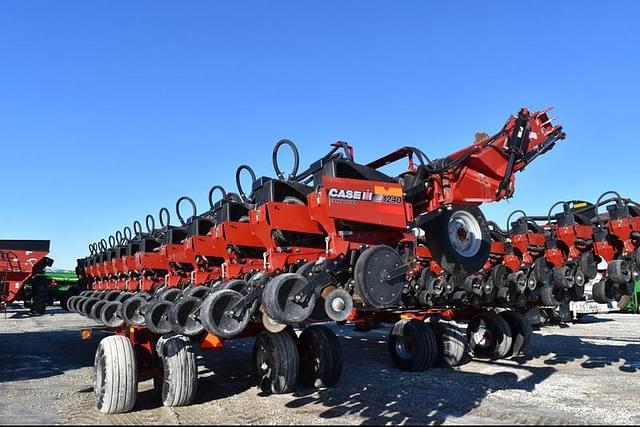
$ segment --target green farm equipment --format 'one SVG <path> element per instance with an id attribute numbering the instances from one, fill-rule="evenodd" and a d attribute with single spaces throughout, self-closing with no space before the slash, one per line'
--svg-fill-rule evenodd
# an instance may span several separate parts
<path id="1" fill-rule="evenodd" d="M 628 303 L 620 308 L 626 312 L 636 313 L 640 313 L 640 281 L 636 281 L 631 295 L 628 295 Z"/>
<path id="2" fill-rule="evenodd" d="M 58 300 L 62 309 L 67 310 L 67 302 L 70 297 L 79 294 L 80 290 L 79 278 L 74 271 L 45 271 L 30 278 L 23 288 L 22 298 L 26 307 L 29 307 L 43 312 L 42 307 L 34 307 L 37 305 L 52 305 Z M 46 298 L 38 298 L 37 295 L 46 295 Z"/>

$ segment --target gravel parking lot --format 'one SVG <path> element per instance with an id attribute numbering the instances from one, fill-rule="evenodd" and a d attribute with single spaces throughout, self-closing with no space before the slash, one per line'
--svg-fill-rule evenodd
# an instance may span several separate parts
<path id="1" fill-rule="evenodd" d="M 343 375 L 338 387 L 322 390 L 301 389 L 291 395 L 260 396 L 251 373 L 251 339 L 232 341 L 222 350 L 203 353 L 199 358 L 200 380 L 197 401 L 192 407 L 164 408 L 155 398 L 150 381 L 141 384 L 135 412 L 107 417 L 94 409 L 92 382 L 93 357 L 102 333 L 95 333 L 90 341 L 80 341 L 78 328 L 92 324 L 83 317 L 52 308 L 42 317 L 29 317 L 26 310 L 11 306 L 6 315 L 0 314 L 0 423 L 201 424 L 336 424 L 496 423 L 507 424 L 564 423 L 640 423 L 636 392 L 640 373 L 640 316 L 617 314 L 586 316 L 578 323 L 563 327 L 551 326 L 536 331 L 528 357 L 491 363 L 475 361 L 456 369 L 436 368 L 423 373 L 401 372 L 391 364 L 386 351 L 387 327 L 361 334 L 348 327 L 337 327 L 345 358 Z"/>

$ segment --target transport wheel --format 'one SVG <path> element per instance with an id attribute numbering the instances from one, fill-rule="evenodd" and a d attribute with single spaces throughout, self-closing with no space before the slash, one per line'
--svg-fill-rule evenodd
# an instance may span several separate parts
<path id="1" fill-rule="evenodd" d="M 337 384 L 341 376 L 343 363 L 341 346 L 339 341 L 334 332 L 326 327 L 319 325 L 313 325 L 304 329 L 297 341 L 299 355 L 300 357 L 300 382 L 305 385 L 317 388 L 326 387 L 331 387 Z"/>
<path id="2" fill-rule="evenodd" d="M 119 335 L 112 335 L 101 340 L 96 353 L 94 365 L 94 391 L 97 409 L 104 413 L 110 414 L 123 413 L 132 410 L 135 404 L 137 396 L 137 361 L 133 346 L 126 337 Z"/>
<path id="3" fill-rule="evenodd" d="M 552 280 L 552 272 L 550 267 L 548 263 L 544 257 L 540 257 L 533 262 L 532 269 L 533 273 L 536 280 L 542 285 L 547 285 L 551 284 Z"/>
<path id="4" fill-rule="evenodd" d="M 173 302 L 177 300 L 182 294 L 181 290 L 177 288 L 166 288 L 157 295 L 156 299 L 162 301 L 166 301 Z"/>
<path id="5" fill-rule="evenodd" d="M 90 318 L 91 311 L 94 305 L 100 301 L 102 301 L 101 299 L 97 298 L 87 298 L 83 303 L 81 307 L 81 314 L 82 314 L 86 317 Z"/>
<path id="6" fill-rule="evenodd" d="M 345 290 L 341 288 L 336 288 L 327 294 L 326 298 L 324 298 L 324 310 L 329 319 L 339 322 L 347 320 L 353 309 L 353 300 L 350 294 Z"/>
<path id="7" fill-rule="evenodd" d="M 156 300 L 149 303 L 145 310 L 144 318 L 145 320 L 145 324 L 149 330 L 153 333 L 160 335 L 166 334 L 173 331 L 172 323 L 169 320 L 169 312 L 173 307 L 173 302 L 162 300 Z"/>
<path id="8" fill-rule="evenodd" d="M 189 336 L 194 336 L 204 331 L 204 327 L 199 319 L 199 314 L 200 308 L 203 302 L 200 298 L 190 296 L 186 296 L 177 301 L 173 306 L 169 312 L 169 320 L 173 327 L 173 330 L 178 333 Z"/>
<path id="9" fill-rule="evenodd" d="M 398 368 L 407 371 L 422 371 L 430 368 L 436 360 L 438 355 L 437 340 L 432 329 L 429 325 L 414 319 L 404 319 L 397 322 L 393 327 L 388 336 L 388 350 L 392 360 Z"/>
<path id="10" fill-rule="evenodd" d="M 512 335 L 512 343 L 509 350 L 505 357 L 525 355 L 528 350 L 532 336 L 532 329 L 529 321 L 524 314 L 516 311 L 505 311 L 499 314 L 509 325 Z"/>
<path id="11" fill-rule="evenodd" d="M 255 341 L 253 349 L 253 356 L 255 371 L 258 381 L 258 387 L 265 393 L 281 394 L 293 391 L 298 381 L 300 366 L 300 360 L 297 348 L 295 334 L 290 327 L 279 333 L 275 334 L 264 331 L 259 334 Z"/>
<path id="12" fill-rule="evenodd" d="M 123 302 L 120 310 L 120 314 L 127 324 L 131 326 L 140 326 L 144 325 L 145 321 L 144 315 L 140 310 L 149 302 L 145 297 L 137 295 L 128 299 L 124 302 Z"/>
<path id="13" fill-rule="evenodd" d="M 32 294 L 32 304 L 30 310 L 31 314 L 36 315 L 40 315 L 44 314 L 46 309 L 48 296 L 48 282 L 46 278 L 42 276 L 36 276 L 31 284 Z"/>
<path id="14" fill-rule="evenodd" d="M 101 317 L 102 311 L 106 304 L 107 304 L 112 301 L 104 300 L 100 300 L 93 305 L 90 312 L 89 317 L 95 321 L 99 323 L 101 322 Z"/>
<path id="15" fill-rule="evenodd" d="M 425 234 L 426 242 L 434 259 L 445 270 L 451 273 L 461 273 L 465 275 L 470 275 L 479 271 L 488 259 L 490 252 L 490 236 L 485 217 L 478 207 L 458 207 L 445 210 L 425 227 Z"/>
<path id="16" fill-rule="evenodd" d="M 511 331 L 507 322 L 495 312 L 490 311 L 480 313 L 472 318 L 467 328 L 467 337 L 470 349 L 474 357 L 482 359 L 489 359 L 493 360 L 502 358 L 506 356 L 511 347 L 512 341 Z"/>
<path id="17" fill-rule="evenodd" d="M 553 277 L 553 284 L 560 287 L 565 289 L 569 289 L 574 286 L 574 276 L 571 268 L 567 266 L 563 266 L 552 269 Z"/>
<path id="18" fill-rule="evenodd" d="M 431 318 L 428 322 L 433 330 L 438 344 L 438 356 L 436 360 L 436 365 L 452 367 L 464 365 L 471 360 L 470 352 L 467 339 L 464 333 L 455 323 L 446 321 L 439 318 Z"/>
<path id="19" fill-rule="evenodd" d="M 223 283 L 220 289 L 230 289 L 238 292 L 243 295 L 246 295 L 248 291 L 248 285 L 247 281 L 239 279 L 235 279 L 227 282 Z"/>
<path id="20" fill-rule="evenodd" d="M 595 255 L 591 250 L 581 255 L 579 263 L 580 268 L 584 274 L 586 280 L 592 280 L 596 277 L 597 273 L 597 265 L 598 263 Z"/>
<path id="21" fill-rule="evenodd" d="M 404 273 L 396 277 L 388 278 L 387 275 L 393 270 L 403 265 L 403 261 L 397 251 L 390 247 L 385 245 L 381 245 L 372 247 L 364 251 L 358 258 L 354 268 L 355 290 L 367 306 L 375 308 L 386 308 L 398 305 L 402 296 L 402 292 L 406 283 L 406 279 Z"/>
<path id="22" fill-rule="evenodd" d="M 316 303 L 316 295 L 312 293 L 306 305 L 299 304 L 291 300 L 291 297 L 303 289 L 308 282 L 305 278 L 298 274 L 294 273 L 285 273 L 273 277 L 266 285 L 262 297 L 262 301 L 265 311 L 271 318 L 280 323 L 291 324 L 300 322 L 307 319 L 313 311 Z"/>
<path id="23" fill-rule="evenodd" d="M 238 292 L 231 289 L 221 289 L 211 294 L 205 299 L 200 308 L 200 319 L 205 329 L 210 332 L 223 338 L 231 338 L 237 335 L 243 331 L 249 322 L 251 314 L 254 312 L 257 305 L 257 301 L 248 309 L 241 313 L 235 313 L 231 316 L 228 312 L 243 296 Z"/>
<path id="24" fill-rule="evenodd" d="M 607 295 L 606 287 L 612 283 L 603 277 L 601 280 L 593 284 L 592 291 L 592 296 L 595 301 L 602 304 L 606 304 L 611 300 Z"/>
<path id="25" fill-rule="evenodd" d="M 630 281 L 632 277 L 632 273 L 629 264 L 626 260 L 616 260 L 609 262 L 607 269 L 607 275 L 609 279 L 617 283 L 624 284 Z"/>
<path id="26" fill-rule="evenodd" d="M 163 337 L 159 339 L 156 345 L 156 351 L 157 351 L 163 366 L 163 373 L 161 376 L 154 378 L 154 387 L 160 396 L 164 406 L 171 407 L 185 406 L 190 404 L 194 401 L 197 391 L 198 381 L 198 377 L 195 348 L 191 340 L 184 336 L 180 335 L 174 335 L 167 337 Z"/>
<path id="27" fill-rule="evenodd" d="M 104 306 L 101 311 L 100 317 L 100 321 L 107 326 L 115 328 L 122 326 L 124 324 L 124 320 L 121 316 L 121 307 L 122 303 L 118 301 L 109 301 L 111 302 L 106 302 Z"/>

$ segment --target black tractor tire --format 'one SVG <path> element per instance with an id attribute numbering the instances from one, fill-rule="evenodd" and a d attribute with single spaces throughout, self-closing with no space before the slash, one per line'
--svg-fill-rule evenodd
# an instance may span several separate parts
<path id="1" fill-rule="evenodd" d="M 45 314 L 47 304 L 48 296 L 48 282 L 46 278 L 42 276 L 36 276 L 31 284 L 32 294 L 32 302 L 30 310 L 32 315 L 41 315 Z"/>
<path id="2" fill-rule="evenodd" d="M 390 331 L 388 338 L 388 349 L 390 357 L 396 366 L 402 370 L 416 372 L 428 369 L 433 365 L 437 358 L 438 350 L 437 340 L 431 327 L 424 323 L 414 319 L 404 319 L 397 322 Z"/>
<path id="3" fill-rule="evenodd" d="M 454 207 L 450 209 L 446 209 L 436 218 L 425 226 L 425 234 L 426 242 L 435 261 L 445 270 L 453 274 L 461 274 L 465 276 L 477 273 L 484 265 L 489 257 L 491 240 L 487 223 L 485 217 L 478 207 Z M 463 231 L 457 234 L 460 240 L 456 246 L 449 235 L 450 222 L 462 220 L 471 225 L 477 230 L 473 233 Z M 455 249 L 459 245 L 463 247 L 468 245 L 472 246 L 463 250 Z"/>
<path id="4" fill-rule="evenodd" d="M 630 266 L 628 261 L 624 260 L 616 260 L 609 262 L 607 269 L 607 277 L 614 282 L 621 284 L 625 284 L 631 280 L 632 274 Z"/>
<path id="5" fill-rule="evenodd" d="M 134 349 L 129 339 L 120 335 L 113 335 L 102 339 L 96 352 L 94 367 L 94 391 L 96 402 L 96 408 L 103 413 L 109 414 L 124 413 L 132 410 L 135 404 L 137 396 L 137 380 L 138 376 L 137 361 Z"/>
<path id="6" fill-rule="evenodd" d="M 170 407 L 176 407 L 189 405 L 193 402 L 196 396 L 198 383 L 198 372 L 196 360 L 196 350 L 191 340 L 184 336 L 180 335 L 173 335 L 166 337 L 159 339 L 156 345 L 156 350 L 159 356 L 163 366 L 163 375 L 154 378 L 154 387 L 161 398 L 163 406 Z"/>
<path id="7" fill-rule="evenodd" d="M 471 360 L 470 351 L 467 339 L 463 331 L 455 323 L 446 321 L 438 318 L 433 318 L 428 321 L 434 332 L 438 345 L 438 356 L 436 362 L 436 366 L 448 367 L 452 367 L 464 365 Z"/>
<path id="8" fill-rule="evenodd" d="M 607 280 L 604 278 L 599 281 L 593 284 L 592 291 L 592 296 L 594 300 L 598 303 L 603 304 L 608 304 L 611 300 L 607 295 L 607 291 L 606 289 L 609 284 Z"/>
<path id="9" fill-rule="evenodd" d="M 486 311 L 478 314 L 471 319 L 467 328 L 467 337 L 470 349 L 474 357 L 481 359 L 487 359 L 494 360 L 504 358 L 511 347 L 512 341 L 511 331 L 507 322 L 496 313 L 492 311 Z"/>
<path id="10" fill-rule="evenodd" d="M 300 360 L 300 382 L 305 385 L 317 388 L 326 387 L 331 387 L 337 384 L 341 376 L 343 364 L 342 355 L 342 351 L 340 343 L 334 332 L 326 327 L 319 325 L 313 325 L 305 328 L 297 341 Z"/>
<path id="11" fill-rule="evenodd" d="M 295 335 L 290 327 L 276 334 L 263 331 L 256 338 L 253 349 L 253 356 L 255 372 L 258 382 L 258 386 L 264 393 L 273 394 L 281 394 L 288 393 L 294 390 L 299 378 L 300 362 Z"/>
<path id="12" fill-rule="evenodd" d="M 512 333 L 512 343 L 506 357 L 515 356 L 524 356 L 527 351 L 528 351 L 533 334 L 531 324 L 524 314 L 516 311 L 505 311 L 499 314 L 508 323 Z"/>

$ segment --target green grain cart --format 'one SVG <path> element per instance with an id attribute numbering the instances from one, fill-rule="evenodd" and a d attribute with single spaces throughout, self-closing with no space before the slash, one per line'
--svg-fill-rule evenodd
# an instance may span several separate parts
<path id="1" fill-rule="evenodd" d="M 80 290 L 79 278 L 74 271 L 46 271 L 32 277 L 25 285 L 22 291 L 22 297 L 25 307 L 30 308 L 33 314 L 43 314 L 47 305 L 54 305 L 58 300 L 62 309 L 67 310 L 67 301 L 71 296 L 79 294 Z"/>

